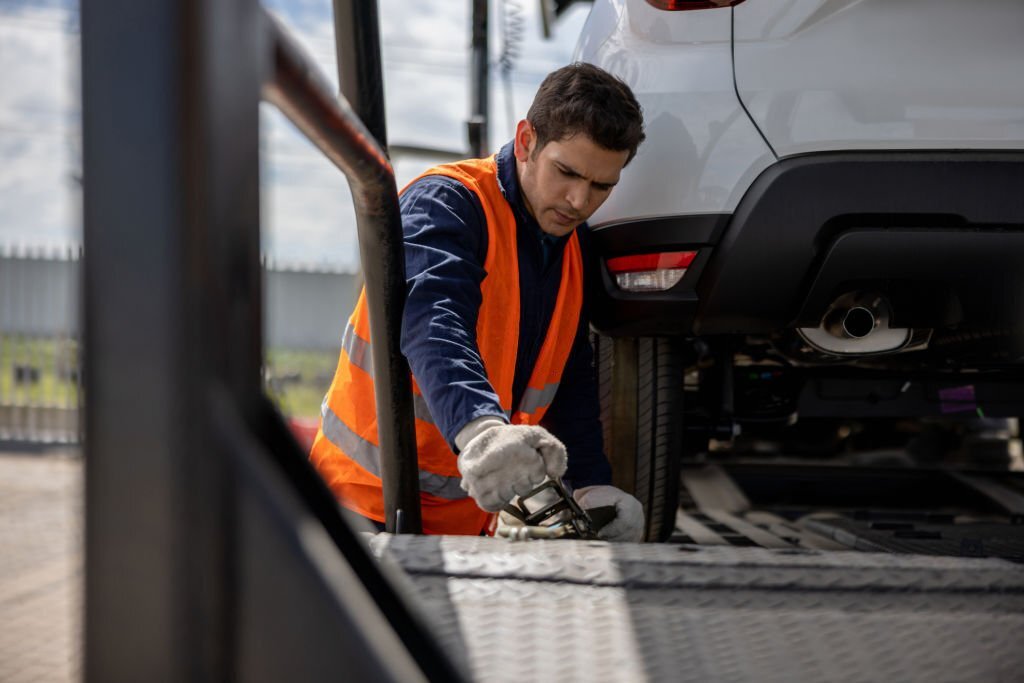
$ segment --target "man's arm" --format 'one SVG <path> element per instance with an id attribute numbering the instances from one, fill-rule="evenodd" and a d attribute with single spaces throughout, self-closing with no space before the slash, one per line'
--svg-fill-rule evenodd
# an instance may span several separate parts
<path id="1" fill-rule="evenodd" d="M 609 506 L 615 507 L 615 518 L 597 533 L 605 540 L 638 542 L 642 540 L 644 531 L 644 513 L 642 505 L 635 497 L 611 485 L 611 469 L 603 450 L 603 439 L 600 421 L 597 388 L 593 365 L 593 355 L 586 332 L 586 324 L 582 322 L 554 402 L 545 417 L 545 426 L 564 442 L 569 455 L 568 468 L 563 479 L 574 489 L 573 497 L 585 510 Z"/>
<path id="2" fill-rule="evenodd" d="M 614 506 L 616 512 L 614 520 L 599 531 L 599 536 L 607 540 L 636 542 L 642 540 L 644 531 L 644 513 L 642 505 L 635 497 L 611 485 L 611 468 L 604 451 L 597 383 L 589 337 L 588 307 L 585 302 L 575 340 L 554 401 L 545 416 L 544 423 L 556 436 L 564 441 L 569 454 L 567 471 L 564 478 L 574 490 L 573 497 L 585 509 Z M 587 230 L 578 230 L 585 267 L 585 281 L 592 283 L 597 275 L 594 260 L 587 258 L 590 251 Z"/>
<path id="3" fill-rule="evenodd" d="M 611 485 L 611 470 L 603 450 L 596 381 L 592 361 L 593 354 L 586 333 L 587 325 L 582 322 L 555 399 L 545 417 L 544 423 L 554 435 L 564 441 L 568 454 L 568 468 L 563 478 L 574 489 L 573 497 L 585 510 L 610 506 L 615 508 L 615 518 L 597 533 L 601 538 L 612 541 L 641 541 L 644 533 L 644 513 L 642 505 L 635 497 Z"/>
<path id="4" fill-rule="evenodd" d="M 589 307 L 592 299 L 589 287 L 595 282 L 599 282 L 600 275 L 595 259 L 588 226 L 581 226 L 576 232 L 582 254 L 584 269 L 584 302 L 573 346 L 561 379 L 558 391 L 544 419 L 545 426 L 564 442 L 570 457 L 566 479 L 570 486 L 577 489 L 593 485 L 611 484 L 611 469 L 604 451 L 603 433 L 600 418 L 600 409 L 593 353 L 589 338 Z"/>
<path id="5" fill-rule="evenodd" d="M 603 436 L 601 427 L 597 385 L 593 364 L 593 354 L 587 334 L 588 324 L 582 319 L 575 341 L 560 382 L 558 391 L 543 420 L 542 424 L 565 444 L 569 457 L 565 479 L 573 489 L 611 483 L 611 469 L 604 452 Z"/>
<path id="6" fill-rule="evenodd" d="M 406 277 L 408 291 L 402 327 L 401 348 L 421 389 L 435 424 L 451 447 L 460 428 L 475 419 L 489 414 L 506 423 L 499 400 L 488 380 L 476 341 L 476 328 L 481 299 L 480 285 L 485 275 L 483 264 L 487 249 L 487 233 L 482 210 L 474 194 L 455 180 L 441 176 L 429 176 L 418 181 L 404 191 L 400 200 L 405 242 Z"/>
<path id="7" fill-rule="evenodd" d="M 401 346 L 428 405 L 434 422 L 452 448 L 459 439 L 458 469 L 462 476 L 461 487 L 486 511 L 498 511 L 516 495 L 527 493 L 549 476 L 559 478 L 566 470 L 565 448 L 541 426 L 509 425 L 496 395 L 487 378 L 476 340 L 477 317 L 482 298 L 480 289 L 487 246 L 483 213 L 474 194 L 451 179 L 430 177 L 419 181 L 404 192 L 400 204 L 402 209 L 408 293 L 403 321 Z"/>

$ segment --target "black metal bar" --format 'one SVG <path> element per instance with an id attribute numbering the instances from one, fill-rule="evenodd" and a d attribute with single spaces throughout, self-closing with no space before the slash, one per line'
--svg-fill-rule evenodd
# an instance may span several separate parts
<path id="1" fill-rule="evenodd" d="M 153 0 L 143 3 L 113 0 L 84 4 L 82 9 L 84 188 L 85 283 L 86 553 L 85 677 L 90 680 L 231 680 L 232 636 L 229 523 L 225 510 L 233 490 L 223 451 L 211 444 L 209 414 L 196 398 L 210 382 L 228 387 L 242 413 L 261 392 L 258 111 L 264 49 L 258 5 L 251 0 Z"/>
<path id="2" fill-rule="evenodd" d="M 81 12 L 84 174 L 89 178 L 84 198 L 84 240 L 91 252 L 84 266 L 85 341 L 84 362 L 89 394 L 85 407 L 85 680 L 141 680 L 152 667 L 167 678 L 189 678 L 188 662 L 179 639 L 180 587 L 171 577 L 182 573 L 186 559 L 173 500 L 183 492 L 181 472 L 173 455 L 186 453 L 187 433 L 175 429 L 184 375 L 180 339 L 181 305 L 171 285 L 172 272 L 180 261 L 180 247 L 168 237 L 182 215 L 174 196 L 178 172 L 174 150 L 179 135 L 174 124 L 177 109 L 176 44 L 182 38 L 178 13 L 170 1 L 113 6 L 108 16 L 100 4 L 84 3 Z M 124 64 L 136 62 L 135 79 L 119 81 L 114 56 Z M 128 107 L 126 83 L 139 79 L 132 96 L 140 101 Z M 116 644 L 123 644 L 134 625 L 129 651 L 118 657 Z M 149 411 L 142 423 L 139 409 L 149 405 L 167 406 L 163 411 Z M 130 439 L 138 450 L 136 459 L 122 458 Z M 131 358 L 138 369 L 130 382 L 124 358 Z M 139 159 L 145 159 L 146 173 L 127 178 L 139 169 Z M 125 324 L 127 311 L 138 311 L 133 325 Z M 145 616 L 145 624 L 135 624 L 131 610 Z M 137 506 L 130 508 L 131 495 L 137 496 Z M 126 423 L 118 430 L 119 415 Z M 142 486 L 144 480 L 160 487 Z"/>
<path id="3" fill-rule="evenodd" d="M 268 398 L 263 397 L 261 413 L 251 417 L 248 426 L 252 437 L 259 445 L 245 453 L 234 453 L 240 465 L 239 478 L 257 475 L 264 466 L 257 461 L 269 457 L 310 516 L 322 526 L 383 615 L 420 666 L 429 680 L 456 683 L 469 680 L 459 661 L 450 658 L 419 610 L 415 609 L 382 572 L 379 562 L 371 553 L 356 527 L 342 519 L 345 514 L 324 480 L 309 463 L 307 455 L 297 443 L 284 419 Z M 296 605 L 280 610 L 290 619 L 308 610 L 308 605 Z M 322 631 L 304 623 L 292 633 L 304 633 L 308 630 Z M 345 590 L 345 598 L 358 600 L 358 591 Z M 276 642 L 275 635 L 265 634 L 261 642 Z M 338 639 L 339 633 L 327 631 L 327 639 Z M 310 557 L 310 561 L 317 564 L 327 558 Z M 345 669 L 348 679 L 358 680 L 349 670 Z M 259 529 L 260 539 L 266 536 L 267 530 Z M 305 680 L 311 677 L 298 675 L 290 677 Z M 285 660 L 290 654 L 281 652 L 280 657 Z M 336 654 L 340 647 L 335 644 L 331 646 Z M 339 679 L 336 671 L 329 679 Z M 289 676 L 269 676 L 270 680 Z M 238 676 L 238 680 L 246 680 L 246 676 Z"/>
<path id="4" fill-rule="evenodd" d="M 264 98 L 278 107 L 348 178 L 356 210 L 360 249 L 370 321 L 381 466 L 387 531 L 419 534 L 422 530 L 410 370 L 399 346 L 402 314 L 405 300 L 405 274 L 402 232 L 394 174 L 386 155 L 343 98 L 337 98 L 325 80 L 283 27 L 267 15 L 273 50 L 273 76 L 264 87 Z M 396 526 L 401 512 L 401 530 Z"/>
<path id="5" fill-rule="evenodd" d="M 467 126 L 471 155 L 482 159 L 489 151 L 489 43 L 488 0 L 473 0 L 472 17 L 472 39 L 471 94 L 472 112 Z"/>
<path id="6" fill-rule="evenodd" d="M 216 427 L 215 442 L 227 451 L 237 483 L 238 499 L 234 542 L 239 551 L 236 586 L 239 611 L 236 640 L 237 664 L 228 680 L 367 681 L 441 681 L 451 683 L 470 679 L 447 655 L 424 622 L 382 574 L 360 534 L 342 520 L 342 511 L 324 482 L 309 464 L 279 413 L 268 400 L 263 402 L 263 414 L 245 418 L 227 393 L 213 386 L 205 401 Z M 339 552 L 331 552 L 332 542 Z"/>
<path id="7" fill-rule="evenodd" d="M 267 46 L 266 17 L 254 0 L 153 0 L 145 2 L 86 3 L 82 12 L 86 259 L 85 270 L 86 468 L 85 679 L 90 680 L 232 680 L 298 674 L 300 678 L 338 678 L 341 672 L 380 680 L 416 680 L 422 678 L 388 632 L 388 623 L 429 680 L 466 681 L 379 570 L 261 391 L 258 110 Z M 357 202 L 381 227 L 393 226 L 397 203 L 390 166 L 364 128 L 324 127 L 321 145 L 334 148 L 333 159 L 348 168 Z M 271 94 L 290 93 L 300 104 L 291 112 L 312 130 L 344 112 L 324 91 L 311 87 L 302 62 L 281 55 L 289 49 L 271 35 L 279 67 Z M 395 382 L 411 400 L 406 367 Z M 323 531 L 343 553 L 324 552 Z M 352 664 L 352 652 L 373 660 Z"/>
<path id="8" fill-rule="evenodd" d="M 378 14 L 378 4 L 376 0 L 334 0 L 335 43 L 340 92 L 384 151 L 388 149 L 385 113 L 385 97 L 382 70 Z"/>

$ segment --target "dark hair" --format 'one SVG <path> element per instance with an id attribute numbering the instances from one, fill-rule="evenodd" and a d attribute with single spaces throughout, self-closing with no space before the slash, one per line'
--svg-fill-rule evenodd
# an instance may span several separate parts
<path id="1" fill-rule="evenodd" d="M 626 163 L 633 158 L 640 144 L 644 139 L 642 110 L 628 85 L 616 77 L 596 66 L 585 63 L 573 63 L 549 74 L 541 84 L 526 116 L 536 133 L 538 150 L 549 142 L 563 140 L 583 132 L 598 145 L 609 150 L 630 152 Z"/>

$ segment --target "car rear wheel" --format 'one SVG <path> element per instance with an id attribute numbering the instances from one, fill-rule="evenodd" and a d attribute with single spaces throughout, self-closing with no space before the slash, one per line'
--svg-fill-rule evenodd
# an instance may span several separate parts
<path id="1" fill-rule="evenodd" d="M 597 370 L 605 445 L 613 471 L 613 484 L 635 495 L 644 506 L 646 520 L 645 541 L 665 541 L 673 531 L 679 496 L 679 468 L 683 439 L 684 354 L 679 340 L 668 338 L 611 338 L 595 333 L 593 337 Z"/>

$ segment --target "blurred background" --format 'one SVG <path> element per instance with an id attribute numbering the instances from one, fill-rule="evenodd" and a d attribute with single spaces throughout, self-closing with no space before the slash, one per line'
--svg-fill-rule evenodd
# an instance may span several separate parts
<path id="1" fill-rule="evenodd" d="M 77 443 L 81 399 L 78 359 L 80 262 L 84 255 L 81 239 L 81 130 L 79 5 L 72 0 L 0 0 L 0 225 L 0 441 L 29 443 Z M 340 335 L 359 286 L 356 233 L 351 199 L 344 177 L 296 131 L 278 110 L 263 104 L 261 116 L 262 236 L 265 271 L 266 386 L 285 414 L 308 427 L 318 415 L 320 401 L 334 370 Z M 379 4 L 389 141 L 399 186 L 437 162 L 470 156 L 466 123 L 471 111 L 471 68 L 472 0 L 382 0 Z M 490 0 L 489 13 L 490 120 L 487 147 L 493 152 L 507 141 L 547 72 L 568 62 L 590 5 L 580 2 L 564 12 L 546 40 L 543 35 L 540 0 Z M 332 6 L 330 0 L 273 0 L 265 5 L 286 22 L 336 87 Z"/>
<path id="2" fill-rule="evenodd" d="M 0 681 L 64 681 L 81 677 L 83 482 L 82 435 L 84 395 L 81 365 L 81 271 L 89 248 L 82 244 L 82 172 L 79 3 L 69 0 L 0 0 L 0 271 L 0 624 Z M 342 331 L 360 283 L 356 230 L 350 193 L 343 175 L 306 141 L 277 110 L 265 105 L 261 111 L 261 233 L 264 269 L 265 387 L 300 437 L 312 438 L 321 400 L 333 374 Z M 466 123 L 471 111 L 472 0 L 382 0 L 379 4 L 389 140 L 400 186 L 434 163 L 470 155 Z M 545 73 L 569 61 L 588 8 L 584 2 L 564 12 L 550 40 L 542 38 L 539 0 L 490 0 L 488 71 L 491 79 L 488 148 L 493 151 L 507 141 Z M 337 88 L 331 0 L 274 0 L 265 6 L 283 19 Z"/>

